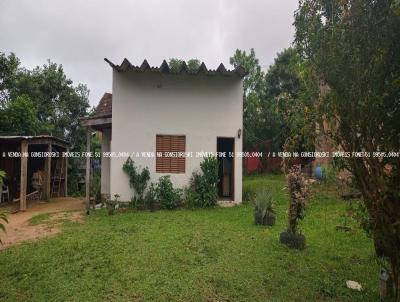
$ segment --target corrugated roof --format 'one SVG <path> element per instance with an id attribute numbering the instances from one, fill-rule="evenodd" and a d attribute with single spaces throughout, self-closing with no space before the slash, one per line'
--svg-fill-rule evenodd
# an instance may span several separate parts
<path id="1" fill-rule="evenodd" d="M 187 64 L 184 62 L 182 63 L 179 72 L 172 72 L 166 60 L 163 60 L 162 64 L 158 67 L 151 67 L 145 59 L 140 66 L 136 66 L 130 63 L 128 59 L 125 58 L 119 66 L 115 64 L 106 58 L 103 59 L 115 70 L 119 72 L 124 72 L 128 70 L 138 72 L 143 72 L 148 71 L 156 73 L 177 74 L 205 75 L 210 76 L 234 76 L 242 78 L 248 74 L 243 67 L 239 66 L 232 70 L 227 70 L 222 63 L 214 70 L 207 68 L 204 62 L 202 62 L 199 69 L 194 72 L 189 70 Z"/>

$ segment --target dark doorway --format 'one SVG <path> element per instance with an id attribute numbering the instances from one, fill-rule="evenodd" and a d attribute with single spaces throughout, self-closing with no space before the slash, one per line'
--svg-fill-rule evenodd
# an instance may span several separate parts
<path id="1" fill-rule="evenodd" d="M 219 197 L 226 199 L 234 200 L 234 138 L 226 138 L 218 137 L 217 140 L 217 152 L 225 153 L 225 157 L 218 156 L 219 166 L 219 180 L 218 189 Z"/>

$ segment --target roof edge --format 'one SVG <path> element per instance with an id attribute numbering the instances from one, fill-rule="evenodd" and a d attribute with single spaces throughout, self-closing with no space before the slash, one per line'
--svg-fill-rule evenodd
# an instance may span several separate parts
<path id="1" fill-rule="evenodd" d="M 191 72 L 188 67 L 184 60 L 178 72 L 172 73 L 168 63 L 164 59 L 159 67 L 151 67 L 147 60 L 145 59 L 140 66 L 136 66 L 130 63 L 128 59 L 124 57 L 124 59 L 120 65 L 116 65 L 108 59 L 104 57 L 104 61 L 108 63 L 113 69 L 119 72 L 125 72 L 131 70 L 139 73 L 149 71 L 155 73 L 177 74 L 194 75 L 204 75 L 213 76 L 217 75 L 226 76 L 237 76 L 241 78 L 245 77 L 248 74 L 244 68 L 240 65 L 236 67 L 232 70 L 227 70 L 222 62 L 216 70 L 207 69 L 206 65 L 202 62 L 199 68 L 196 72 Z"/>

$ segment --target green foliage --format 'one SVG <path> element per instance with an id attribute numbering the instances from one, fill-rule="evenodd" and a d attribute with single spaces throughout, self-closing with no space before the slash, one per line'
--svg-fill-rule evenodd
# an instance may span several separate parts
<path id="1" fill-rule="evenodd" d="M 6 175 L 5 171 L 1 170 L 0 171 L 0 185 L 3 184 L 4 178 L 5 180 Z"/>
<path id="2" fill-rule="evenodd" d="M 138 204 L 143 202 L 143 196 L 147 186 L 147 184 L 150 179 L 150 173 L 148 168 L 146 166 L 141 172 L 137 166 L 136 168 L 134 161 L 129 157 L 123 166 L 123 171 L 128 175 L 130 187 L 134 189 L 136 194 L 137 195 L 133 197 L 137 200 Z"/>
<path id="3" fill-rule="evenodd" d="M 264 97 L 264 74 L 255 53 L 254 49 L 250 49 L 250 53 L 237 49 L 233 56 L 230 59 L 230 63 L 235 67 L 240 66 L 244 68 L 248 74 L 244 79 L 243 84 L 244 93 L 243 98 L 244 103 L 243 106 L 243 130 L 244 150 L 248 150 L 256 143 L 264 141 L 269 133 L 264 130 L 270 125 L 266 125 L 260 110 L 262 106 L 262 101 Z"/>
<path id="4" fill-rule="evenodd" d="M 275 206 L 273 198 L 271 192 L 268 188 L 262 188 L 257 191 L 255 195 L 254 202 L 254 216 L 256 224 L 269 225 L 275 225 Z"/>
<path id="5" fill-rule="evenodd" d="M 218 175 L 218 162 L 217 158 L 213 157 L 204 158 L 200 165 L 201 173 L 194 172 L 191 177 L 189 184 L 189 187 L 186 191 L 186 201 L 187 205 L 191 208 L 198 207 L 202 208 L 214 206 L 216 205 L 218 197 L 217 185 L 219 180 Z"/>
<path id="6" fill-rule="evenodd" d="M 269 69 L 265 77 L 266 101 L 264 102 L 263 111 L 265 116 L 270 116 L 274 119 L 275 125 L 275 145 L 278 145 L 281 151 L 283 145 L 287 151 L 308 151 L 313 149 L 315 127 L 314 104 L 319 92 L 318 85 L 314 84 L 314 79 L 309 67 L 300 57 L 294 48 L 288 48 L 278 54 L 273 65 Z"/>
<path id="7" fill-rule="evenodd" d="M 8 56 L 0 52 L 0 135 L 9 135 L 20 134 L 24 135 L 50 134 L 69 141 L 71 151 L 84 151 L 85 141 L 85 130 L 80 124 L 80 118 L 87 116 L 89 90 L 85 85 L 79 84 L 74 86 L 72 80 L 68 79 L 65 74 L 62 66 L 49 61 L 44 65 L 31 70 L 21 67 L 19 59 L 12 53 Z M 78 190 L 77 182 L 79 170 L 79 157 L 69 159 L 68 178 L 70 193 L 76 194 Z"/>
<path id="8" fill-rule="evenodd" d="M 318 86 L 314 82 L 314 78 L 308 66 L 300 57 L 292 47 L 278 53 L 273 65 L 271 65 L 267 73 L 263 72 L 253 48 L 248 55 L 245 51 L 237 50 L 230 60 L 234 67 L 240 65 L 249 73 L 244 79 L 244 109 L 243 113 L 244 135 L 244 150 L 248 150 L 256 144 L 258 149 L 262 150 L 264 141 L 272 140 L 272 150 L 281 151 L 284 144 L 289 151 L 301 151 L 308 150 L 313 147 L 315 126 L 314 100 L 318 97 Z"/>
<path id="9" fill-rule="evenodd" d="M 166 209 L 174 209 L 180 206 L 181 202 L 181 197 L 182 193 L 180 189 L 173 188 L 173 185 L 170 179 L 169 175 L 165 176 L 161 176 L 158 180 L 156 191 L 156 194 L 158 202 L 160 202 L 161 206 Z"/>
<path id="10" fill-rule="evenodd" d="M 201 62 L 197 59 L 191 59 L 187 61 L 187 65 L 189 70 L 193 72 L 197 72 L 201 64 Z"/>
<path id="11" fill-rule="evenodd" d="M 257 191 L 255 195 L 254 202 L 254 206 L 256 211 L 261 211 L 263 216 L 264 216 L 269 213 L 275 214 L 275 208 L 273 198 L 271 193 L 269 189 L 267 188 L 262 188 Z"/>
<path id="12" fill-rule="evenodd" d="M 320 81 L 322 93 L 316 107 L 320 117 L 325 119 L 330 128 L 328 134 L 332 140 L 346 152 L 361 151 L 373 152 L 378 150 L 383 152 L 400 151 L 400 105 L 399 101 L 400 89 L 400 24 L 399 1 L 350 0 L 346 1 L 302 0 L 295 16 L 296 36 L 296 45 L 300 54 L 309 64 Z M 377 255 L 390 261 L 395 284 L 397 289 L 396 300 L 400 299 L 400 196 L 400 162 L 397 157 L 372 157 L 366 158 L 344 157 L 344 166 L 353 174 L 354 184 L 361 193 L 365 207 L 369 215 Z"/>
<path id="13" fill-rule="evenodd" d="M 101 202 L 101 177 L 100 173 L 96 172 L 95 171 L 93 177 L 91 181 L 90 196 L 94 197 L 95 203 L 97 204 Z"/>
<path id="14" fill-rule="evenodd" d="M 171 58 L 168 63 L 168 64 L 172 73 L 177 73 L 179 72 L 182 65 L 185 61 L 180 59 L 175 58 Z M 187 66 L 189 71 L 194 73 L 197 72 L 201 64 L 201 62 L 197 59 L 191 59 L 187 61 Z"/>
<path id="15" fill-rule="evenodd" d="M 144 197 L 144 204 L 146 208 L 153 210 L 155 206 L 157 203 L 157 188 L 154 183 L 150 183 L 150 185 Z"/>
<path id="16" fill-rule="evenodd" d="M 337 179 L 338 171 L 333 165 L 329 164 L 325 165 L 321 165 L 323 166 L 321 167 L 324 179 L 329 185 L 333 185 L 337 183 Z"/>
<path id="17" fill-rule="evenodd" d="M 0 52 L 0 108 L 5 105 L 9 98 L 10 89 L 15 83 L 17 77 L 17 73 L 20 63 L 19 59 L 15 55 L 14 53 L 11 53 L 7 56 L 3 53 Z"/>
<path id="18" fill-rule="evenodd" d="M 33 103 L 27 95 L 21 95 L 23 96 L 18 96 L 15 100 L 7 102 L 4 109 L 0 110 L 0 134 L 5 135 L 33 135 L 38 134 L 39 128 L 39 123 L 37 119 L 37 112 L 36 108 Z"/>
<path id="19" fill-rule="evenodd" d="M 366 233 L 368 236 L 372 237 L 373 233 L 373 227 L 371 224 L 369 217 L 368 212 L 364 204 L 361 200 L 356 200 L 354 201 L 349 201 L 346 211 L 347 211 L 346 215 L 355 220 L 359 225 Z"/>
<path id="20" fill-rule="evenodd" d="M 180 69 L 182 64 L 185 61 L 175 58 L 171 58 L 168 63 L 170 70 L 174 73 L 178 73 Z"/>

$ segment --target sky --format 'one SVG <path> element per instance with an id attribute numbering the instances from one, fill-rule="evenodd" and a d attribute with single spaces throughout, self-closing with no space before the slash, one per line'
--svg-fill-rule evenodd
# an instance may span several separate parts
<path id="1" fill-rule="evenodd" d="M 49 58 L 53 62 L 62 64 L 65 72 L 75 85 L 82 83 L 87 85 L 90 90 L 90 105 L 96 105 L 104 92 L 111 92 L 112 80 L 112 70 L 102 59 L 106 58 L 119 65 L 125 57 L 133 64 L 138 65 L 145 59 L 153 66 L 159 66 L 163 59 L 178 58 L 186 60 L 194 58 L 204 61 L 207 67 L 215 69 L 221 62 L 230 67 L 229 59 L 237 48 L 248 51 L 253 47 L 262 67 L 266 71 L 273 62 L 277 53 L 290 46 L 294 38 L 293 15 L 299 0 L 112 0 L 0 0 L 0 52 L 6 53 L 13 52 L 19 57 L 23 66 L 30 68 L 45 64 Z"/>

